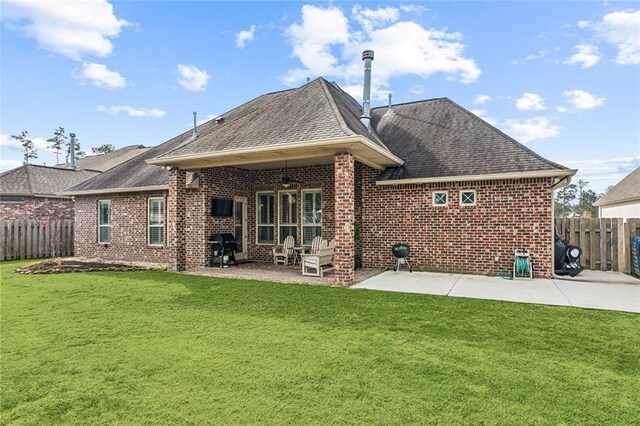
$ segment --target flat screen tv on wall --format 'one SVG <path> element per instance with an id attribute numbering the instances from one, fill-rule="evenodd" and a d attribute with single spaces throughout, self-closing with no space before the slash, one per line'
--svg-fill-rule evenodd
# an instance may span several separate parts
<path id="1" fill-rule="evenodd" d="M 218 217 L 231 217 L 233 214 L 233 200 L 227 199 L 222 199 L 213 198 L 211 201 L 211 216 Z"/>

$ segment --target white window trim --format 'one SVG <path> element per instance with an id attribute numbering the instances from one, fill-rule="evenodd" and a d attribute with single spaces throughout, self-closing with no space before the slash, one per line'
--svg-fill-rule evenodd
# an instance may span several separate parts
<path id="1" fill-rule="evenodd" d="M 278 242 L 274 244 L 280 244 L 280 227 L 292 227 L 295 225 L 296 229 L 296 233 L 295 237 L 296 245 L 300 245 L 297 237 L 299 232 L 299 223 L 280 223 L 282 205 L 280 197 L 282 193 L 287 193 L 296 195 L 296 201 L 299 206 L 300 201 L 297 190 L 279 190 L 277 196 L 277 203 L 278 207 L 277 212 L 277 234 L 278 235 L 274 234 L 274 241 Z M 297 212 L 293 212 L 290 218 L 297 218 Z"/>
<path id="2" fill-rule="evenodd" d="M 111 200 L 98 200 L 97 210 L 97 238 L 98 244 L 106 245 L 111 244 L 111 237 L 112 207 Z M 101 217 L 101 205 L 104 203 L 108 204 L 109 208 L 109 224 L 104 225 L 100 223 Z M 100 241 L 101 233 L 101 228 L 106 228 L 107 226 L 110 230 L 109 237 L 109 241 Z"/>
<path id="3" fill-rule="evenodd" d="M 461 190 L 459 194 L 459 202 L 461 206 L 466 206 L 470 207 L 478 205 L 477 204 L 477 191 L 475 190 L 469 189 L 467 190 Z M 471 192 L 474 194 L 474 202 L 472 203 L 463 203 L 463 193 L 468 193 Z"/>
<path id="4" fill-rule="evenodd" d="M 432 205 L 435 207 L 445 207 L 449 205 L 449 196 L 448 191 L 433 191 L 432 198 Z M 446 196 L 446 203 L 442 204 L 436 204 L 436 194 L 442 194 L 443 192 Z"/>
<path id="5" fill-rule="evenodd" d="M 147 208 L 147 245 L 151 247 L 164 247 L 166 242 L 166 201 L 165 197 L 148 197 Z M 151 201 L 162 200 L 163 204 L 163 225 L 152 225 L 150 222 L 151 214 L 150 216 L 150 211 Z M 163 244 L 152 244 L 150 241 L 151 233 L 150 231 L 153 226 L 157 228 L 162 227 L 163 229 Z"/>
<path id="6" fill-rule="evenodd" d="M 320 224 L 308 225 L 304 225 L 304 194 L 308 192 L 314 193 L 319 192 L 321 196 L 321 205 L 322 203 L 322 188 L 306 188 L 301 190 L 300 201 L 300 220 L 301 234 L 300 245 L 304 245 L 304 230 L 305 226 L 310 227 L 320 227 L 321 231 L 320 232 L 322 236 L 322 217 Z M 322 205 L 319 207 L 322 208 Z"/>
<path id="7" fill-rule="evenodd" d="M 255 217 L 256 215 L 255 244 L 257 245 L 268 246 L 272 246 L 276 243 L 275 220 L 273 216 L 273 210 L 272 211 L 272 224 L 259 224 L 259 195 L 273 195 L 273 202 L 277 201 L 276 200 L 276 195 L 274 191 L 257 191 L 256 194 L 256 200 Z M 259 227 L 272 227 L 274 231 L 273 233 L 274 239 L 272 243 L 263 243 L 259 242 Z M 274 209 L 272 205 L 271 208 Z"/>

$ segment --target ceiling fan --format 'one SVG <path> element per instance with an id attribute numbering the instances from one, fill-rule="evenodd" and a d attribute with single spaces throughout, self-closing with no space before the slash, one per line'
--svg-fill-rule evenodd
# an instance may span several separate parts
<path id="1" fill-rule="evenodd" d="M 287 170 L 287 162 L 285 159 L 285 170 L 284 175 L 282 178 L 282 186 L 286 188 L 290 187 L 292 184 L 297 183 L 304 183 L 288 175 Z"/>

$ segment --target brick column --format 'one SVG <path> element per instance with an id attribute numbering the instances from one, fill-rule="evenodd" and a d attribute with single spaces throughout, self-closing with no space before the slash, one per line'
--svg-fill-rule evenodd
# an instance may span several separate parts
<path id="1" fill-rule="evenodd" d="M 173 271 L 180 271 L 185 270 L 186 266 L 185 225 L 185 214 L 186 208 L 185 204 L 186 182 L 186 171 L 178 169 L 171 169 L 170 172 L 168 197 L 167 198 L 167 243 L 169 260 L 169 269 Z"/>
<path id="2" fill-rule="evenodd" d="M 335 285 L 348 286 L 353 285 L 354 279 L 354 233 L 353 229 L 354 219 L 354 201 L 355 197 L 354 184 L 354 157 L 349 153 L 341 153 L 334 156 L 335 176 L 335 242 L 336 244 L 334 256 Z"/>

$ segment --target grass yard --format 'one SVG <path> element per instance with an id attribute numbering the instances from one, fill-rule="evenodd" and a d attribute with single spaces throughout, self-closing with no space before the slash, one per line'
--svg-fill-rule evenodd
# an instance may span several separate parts
<path id="1" fill-rule="evenodd" d="M 640 315 L 624 313 L 444 297 L 200 277 L 156 271 L 24 276 L 10 273 L 20 262 L 1 263 L 1 424 L 28 424 L 253 423 L 338 424 L 640 424 Z"/>

